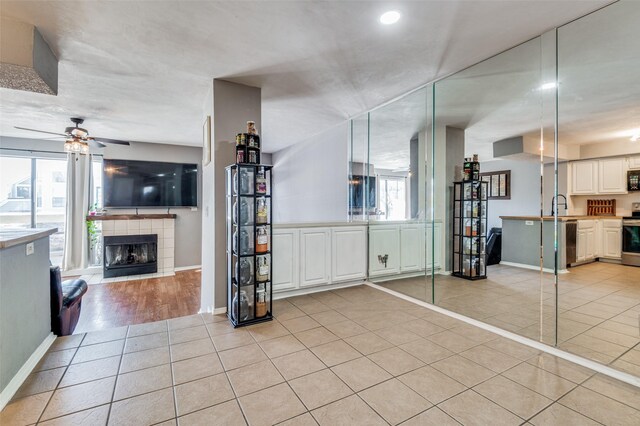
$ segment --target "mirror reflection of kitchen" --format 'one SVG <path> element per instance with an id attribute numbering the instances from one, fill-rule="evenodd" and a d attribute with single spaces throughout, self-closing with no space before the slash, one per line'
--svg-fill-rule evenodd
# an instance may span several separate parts
<path id="1" fill-rule="evenodd" d="M 617 2 L 416 91 L 352 121 L 351 174 L 351 219 L 369 221 L 369 279 L 394 290 L 495 326 L 634 374 L 640 374 L 640 114 L 640 39 L 637 35 L 638 2 Z M 445 347 L 473 342 L 456 340 L 450 332 L 442 331 L 425 337 Z M 465 185 L 465 163 L 472 163 L 477 154 L 478 180 L 472 185 Z"/>

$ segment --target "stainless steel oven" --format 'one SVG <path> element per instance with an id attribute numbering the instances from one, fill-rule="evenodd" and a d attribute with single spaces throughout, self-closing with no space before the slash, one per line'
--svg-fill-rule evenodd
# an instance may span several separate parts
<path id="1" fill-rule="evenodd" d="M 622 263 L 626 265 L 640 266 L 640 203 L 632 203 L 632 216 L 623 218 L 622 241 Z"/>

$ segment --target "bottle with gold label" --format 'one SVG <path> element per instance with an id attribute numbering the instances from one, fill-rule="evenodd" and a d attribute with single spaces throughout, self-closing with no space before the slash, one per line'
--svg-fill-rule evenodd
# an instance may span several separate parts
<path id="1" fill-rule="evenodd" d="M 266 180 L 264 167 L 259 167 L 256 176 L 256 194 L 266 194 L 267 192 L 267 184 Z"/>
<path id="2" fill-rule="evenodd" d="M 268 281 L 269 277 L 269 263 L 268 256 L 267 255 L 263 256 L 259 256 L 257 259 L 257 272 L 256 277 L 257 281 Z"/>
<path id="3" fill-rule="evenodd" d="M 268 235 L 267 230 L 265 226 L 260 226 L 256 228 L 256 247 L 255 249 L 256 253 L 264 253 L 268 251 Z"/>
<path id="4" fill-rule="evenodd" d="M 268 223 L 268 210 L 266 198 L 262 197 L 256 198 L 256 223 L 260 224 L 264 224 Z"/>

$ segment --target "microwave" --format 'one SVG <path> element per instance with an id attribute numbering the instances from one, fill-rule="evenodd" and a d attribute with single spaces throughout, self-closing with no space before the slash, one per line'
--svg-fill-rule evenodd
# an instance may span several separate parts
<path id="1" fill-rule="evenodd" d="M 628 171 L 627 174 L 627 190 L 630 191 L 640 191 L 640 170 L 634 170 L 632 171 Z"/>

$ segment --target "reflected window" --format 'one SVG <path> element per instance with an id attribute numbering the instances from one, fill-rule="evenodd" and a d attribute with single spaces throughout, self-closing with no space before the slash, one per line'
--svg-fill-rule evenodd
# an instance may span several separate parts
<path id="1" fill-rule="evenodd" d="M 480 174 L 481 180 L 487 182 L 489 190 L 488 199 L 498 199 L 507 200 L 511 198 L 510 186 L 511 182 L 511 170 L 504 171 L 486 172 Z"/>
<path id="2" fill-rule="evenodd" d="M 390 177 L 381 176 L 379 179 L 380 209 L 380 215 L 387 220 L 404 220 L 406 217 L 406 205 L 407 201 L 406 196 L 406 178 Z"/>

